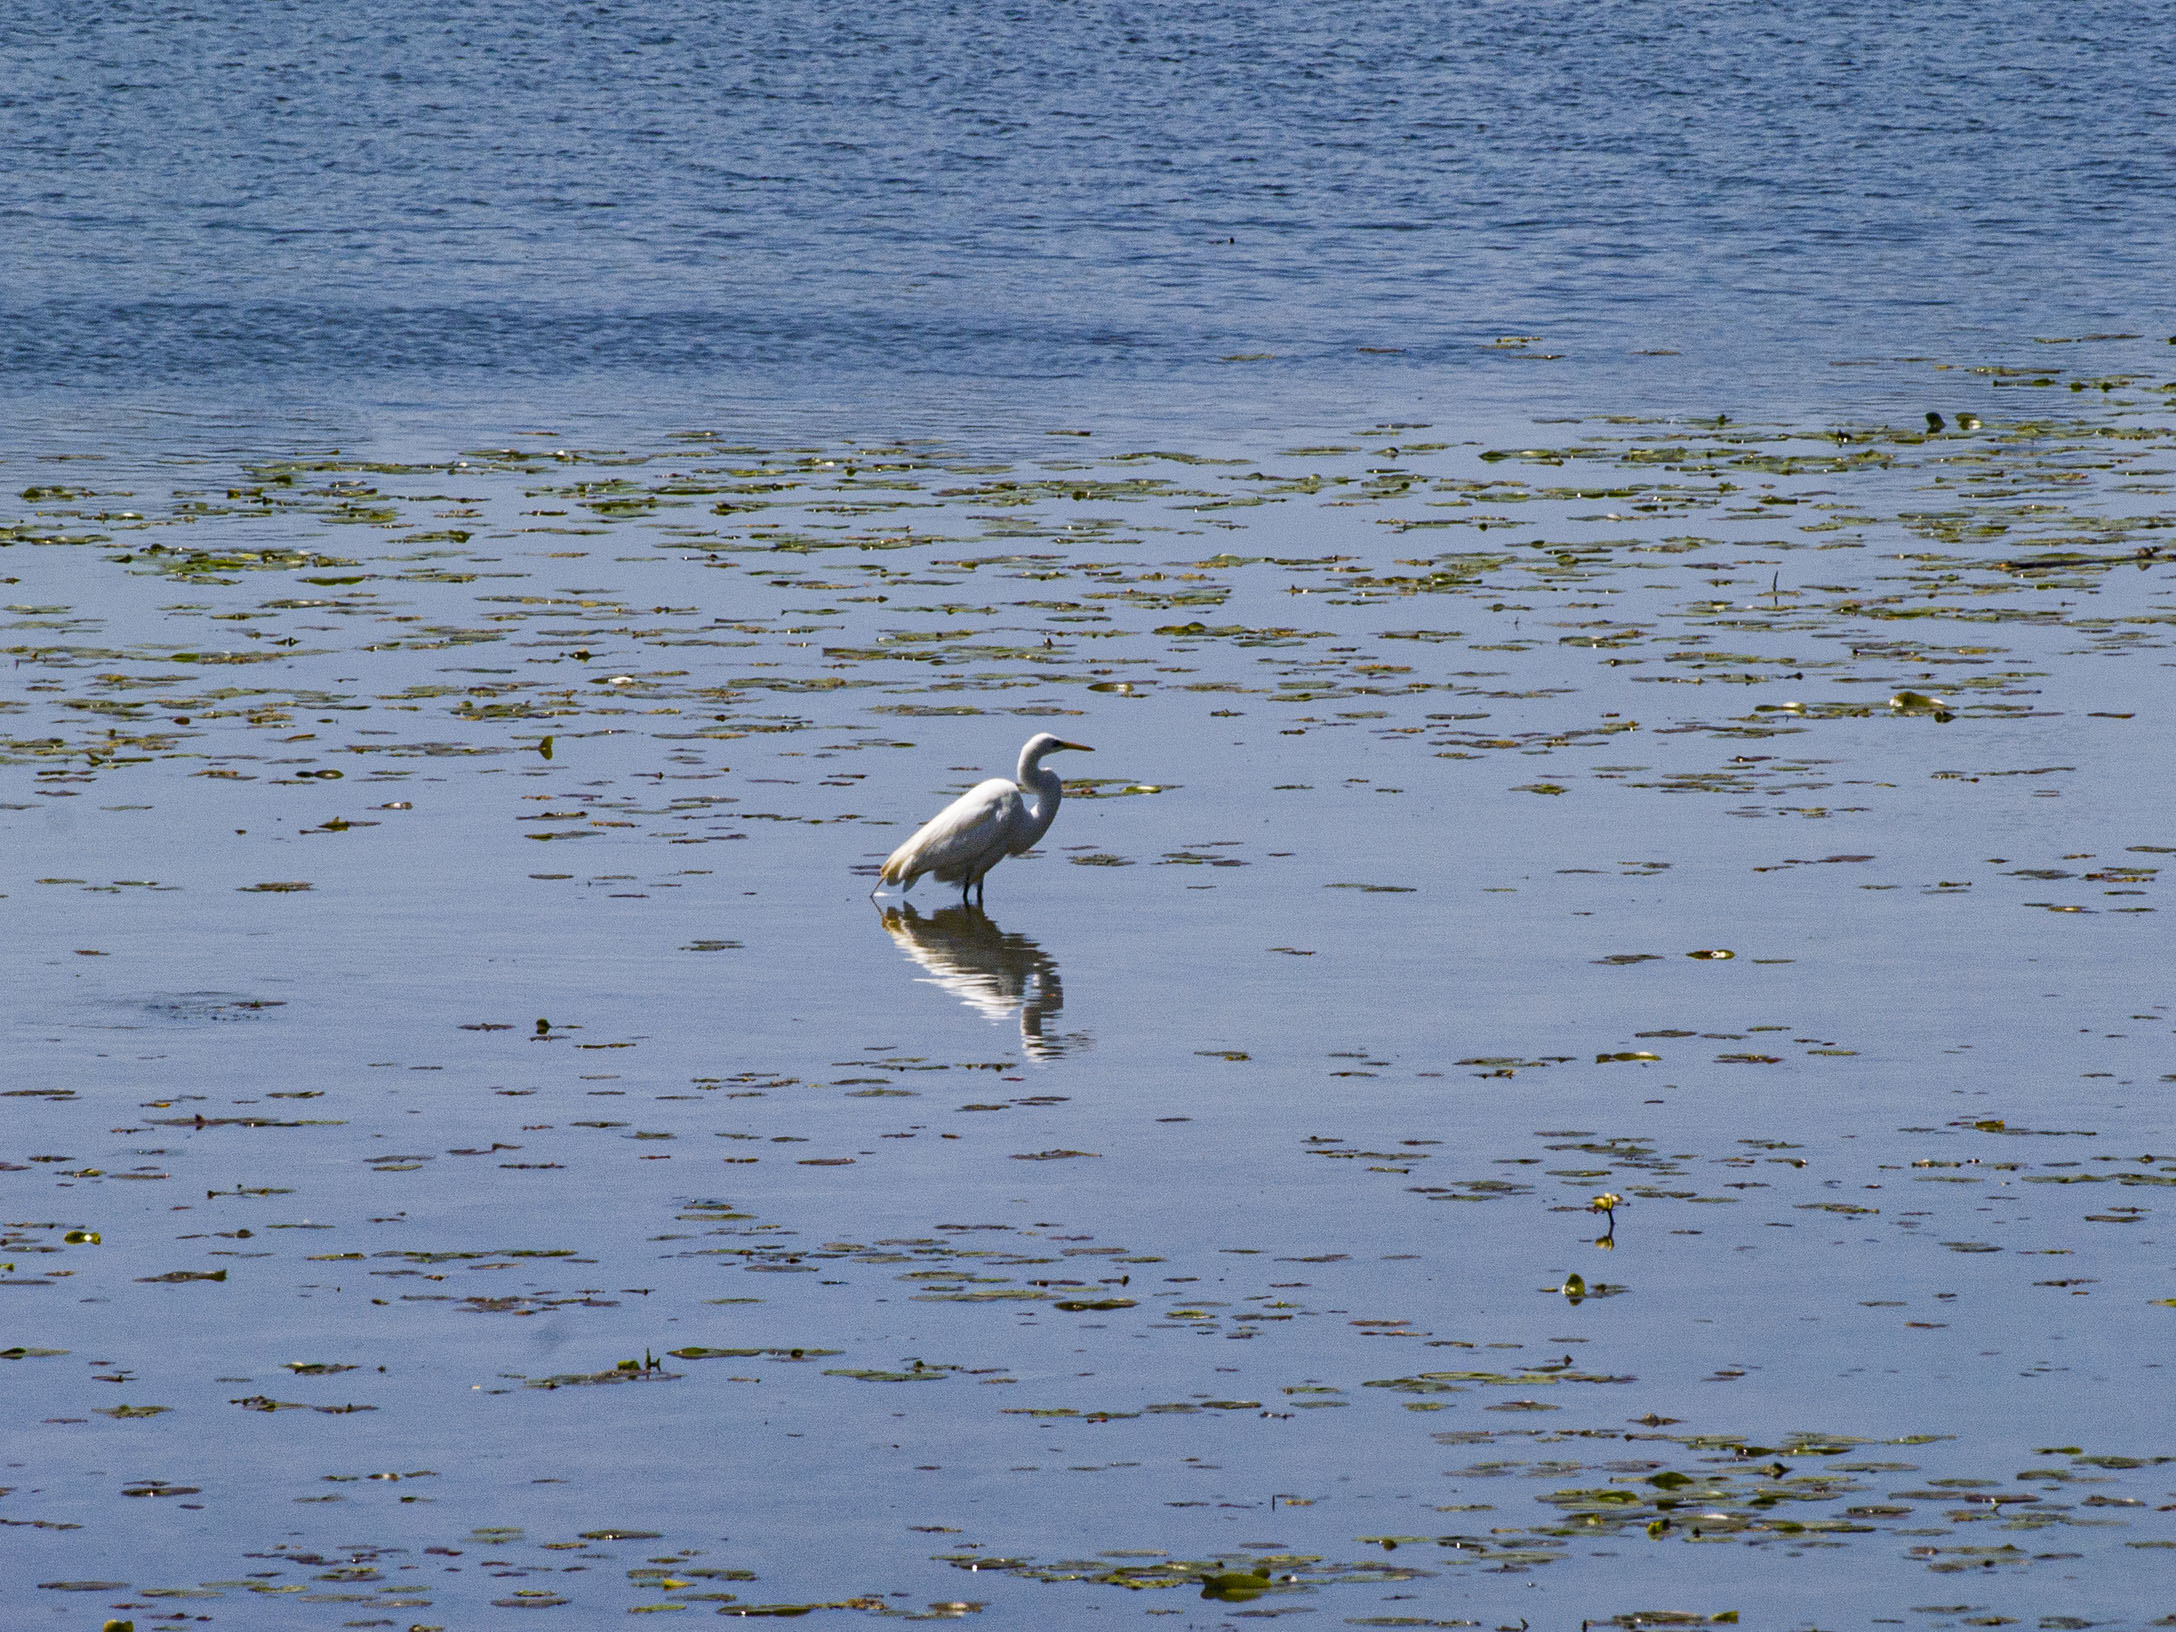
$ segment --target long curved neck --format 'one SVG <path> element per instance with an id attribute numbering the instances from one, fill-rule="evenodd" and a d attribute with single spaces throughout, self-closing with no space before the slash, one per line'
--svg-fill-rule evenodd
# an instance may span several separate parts
<path id="1" fill-rule="evenodd" d="M 1016 783 L 1025 798 L 1027 819 L 1022 833 L 1015 843 L 1016 851 L 1032 845 L 1049 829 L 1057 813 L 1063 794 L 1062 781 L 1056 772 L 1041 766 L 1040 757 L 1023 754 L 1016 773 Z"/>
<path id="2" fill-rule="evenodd" d="M 1043 755 L 1052 750 L 1046 748 L 1036 751 L 1032 743 L 1023 747 L 1016 765 L 1015 782 L 1025 792 L 1039 788 L 1043 773 L 1040 768 Z"/>

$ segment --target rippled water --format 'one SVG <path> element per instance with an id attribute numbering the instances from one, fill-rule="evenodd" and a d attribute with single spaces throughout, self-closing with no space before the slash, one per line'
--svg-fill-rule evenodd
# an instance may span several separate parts
<path id="1" fill-rule="evenodd" d="M 0 1151 L 0 1603 L 22 1624 L 493 1627 L 659 1613 L 898 1615 L 1060 1628 L 1149 1614 L 1205 1628 L 1305 1612 L 1360 1626 L 2160 1624 L 2176 1527 L 2167 1409 L 2170 1014 L 2159 888 L 2176 840 L 2170 809 L 2169 46 L 2129 9 L 1630 7 L 814 10 L 650 5 L 556 11 L 19 9 L 0 25 L 0 592 L 0 917 L 11 953 Z M 984 913 L 935 886 L 870 900 L 877 864 L 920 821 L 1046 728 L 1090 744 L 1040 852 L 994 872 Z"/>
<path id="2" fill-rule="evenodd" d="M 2032 336 L 2176 331 L 2165 268 L 2176 215 L 2168 180 L 2176 79 L 2170 40 L 2127 5 L 1561 5 L 1129 8 L 1049 5 L 703 6 L 654 1 L 578 8 L 17 6 L 0 28 L 0 137 L 12 157 L 0 202 L 0 362 L 16 438 L 70 432 L 263 437 L 301 417 L 340 440 L 451 421 L 492 439 L 534 415 L 631 420 L 654 431 L 754 412 L 822 411 L 853 436 L 1015 426 L 1045 414 L 1279 429 L 1467 409 L 1773 413 L 1924 405 L 1910 357 L 2031 364 Z M 1544 340 L 1507 360 L 1489 342 L 1511 333 Z"/>

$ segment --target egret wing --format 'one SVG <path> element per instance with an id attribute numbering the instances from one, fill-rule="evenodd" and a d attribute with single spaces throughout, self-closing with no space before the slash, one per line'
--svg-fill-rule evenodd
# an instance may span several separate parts
<path id="1" fill-rule="evenodd" d="M 1016 786 L 1003 778 L 992 778 L 975 786 L 926 823 L 885 861 L 881 876 L 884 882 L 909 886 L 924 873 L 933 873 L 942 881 L 951 882 L 982 868 L 984 863 L 1003 854 L 1021 803 Z"/>

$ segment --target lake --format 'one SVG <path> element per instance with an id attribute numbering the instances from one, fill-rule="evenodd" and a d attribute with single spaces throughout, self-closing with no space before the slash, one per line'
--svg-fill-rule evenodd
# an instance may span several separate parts
<path id="1" fill-rule="evenodd" d="M 2114 7 L 1349 9 L 692 8 L 23 11 L 5 25 L 0 560 L 11 683 L 0 697 L 0 905 L 11 946 L 0 1287 L 9 1607 L 23 1624 L 490 1627 L 661 1613 L 1209 1626 L 1308 1613 L 1359 1626 L 2141 1626 L 2168 1612 L 2171 1015 L 2157 885 L 2169 862 L 2172 489 L 2167 47 Z M 1080 742 L 1056 825 L 969 909 L 935 881 L 869 898 L 886 853 L 1042 729 Z"/>

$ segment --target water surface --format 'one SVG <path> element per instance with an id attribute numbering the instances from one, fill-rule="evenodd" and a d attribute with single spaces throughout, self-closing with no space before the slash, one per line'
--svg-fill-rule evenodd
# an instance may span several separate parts
<path id="1" fill-rule="evenodd" d="M 1303 1613 L 1360 1625 L 2146 1625 L 2167 1614 L 2170 1012 L 2159 898 L 2169 821 L 2169 43 L 2117 5 L 1106 7 L 185 7 L 17 7 L 0 27 L 1 918 L 11 955 L 0 1149 L 5 1601 L 14 1624 L 472 1628 L 710 1612 L 1222 1626 Z M 867 898 L 878 862 L 913 826 L 1045 728 L 1094 744 L 1040 853 L 996 871 L 987 910 Z"/>
<path id="2" fill-rule="evenodd" d="M 789 409 L 856 437 L 1096 422 L 1286 431 L 1492 407 L 1507 413 L 1919 411 L 1914 357 L 2038 367 L 2034 337 L 2176 332 L 2169 287 L 2172 44 L 2122 4 L 1743 5 L 1203 5 L 1167 13 L 1101 5 L 701 5 L 208 7 L 153 2 L 101 11 L 28 3 L 0 24 L 0 380 L 14 441 L 63 431 L 157 447 L 227 433 L 261 451 L 299 420 L 341 445 L 368 433 L 430 458 L 451 442 L 577 417 L 650 433 L 756 413 L 754 440 L 772 439 Z"/>
<path id="3" fill-rule="evenodd" d="M 755 447 L 708 435 L 587 452 L 543 438 L 406 465 L 346 457 L 19 465 L 25 519 L 9 533 L 11 1073 L 11 1543 L 45 1619 L 186 1605 L 225 1624 L 492 1624 L 542 1604 L 580 1615 L 817 1605 L 1069 1625 L 1134 1614 L 1330 1613 L 1364 1626 L 1726 1613 L 1764 1623 L 2030 1615 L 2138 1625 L 2162 1574 L 2168 1254 L 2159 1218 L 2170 1035 L 2157 881 L 2176 844 L 2154 765 L 2166 762 L 2166 414 L 2134 383 L 2090 417 L 1847 427 L 1582 421 L 1510 447 L 1400 426 L 1244 456 L 1056 437 L 1033 459 L 948 443 Z M 1046 725 L 1096 745 L 1040 853 L 994 873 L 986 915 L 926 885 L 902 908 L 866 899 L 876 863 L 915 823 Z"/>

